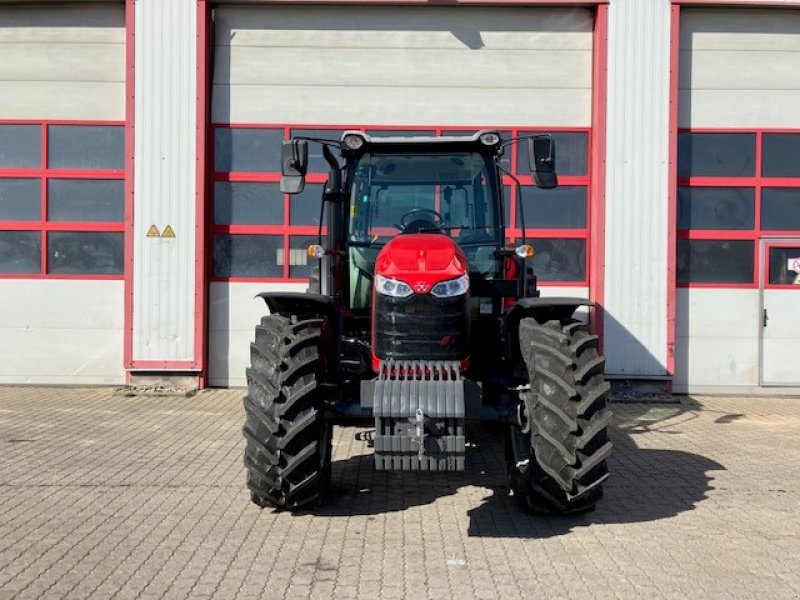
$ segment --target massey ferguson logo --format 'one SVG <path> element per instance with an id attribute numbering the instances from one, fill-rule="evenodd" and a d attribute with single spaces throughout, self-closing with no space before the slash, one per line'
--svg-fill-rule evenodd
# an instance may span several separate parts
<path id="1" fill-rule="evenodd" d="M 423 294 L 428 292 L 430 288 L 429 284 L 425 282 L 416 282 L 413 287 L 414 291 L 419 294 Z"/>

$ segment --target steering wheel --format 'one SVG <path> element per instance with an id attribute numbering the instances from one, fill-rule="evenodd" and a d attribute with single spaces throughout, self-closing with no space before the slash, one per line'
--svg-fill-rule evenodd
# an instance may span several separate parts
<path id="1" fill-rule="evenodd" d="M 441 214 L 435 210 L 427 208 L 414 208 L 405 213 L 400 220 L 400 224 L 399 228 L 405 233 L 414 233 L 422 231 L 441 231 L 443 223 L 443 218 Z M 432 218 L 424 218 L 423 215 L 428 216 Z M 415 217 L 423 217 L 421 218 L 413 218 Z"/>

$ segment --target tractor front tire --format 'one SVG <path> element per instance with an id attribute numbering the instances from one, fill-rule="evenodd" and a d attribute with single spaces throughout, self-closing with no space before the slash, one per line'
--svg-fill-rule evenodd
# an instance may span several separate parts
<path id="1" fill-rule="evenodd" d="M 244 461 L 247 471 L 247 483 L 253 502 L 261 507 L 271 506 L 280 509 L 297 509 L 320 501 L 324 495 L 330 478 L 331 450 L 331 427 L 324 421 L 322 400 L 318 385 L 320 374 L 319 351 L 323 319 L 300 320 L 279 315 L 263 317 L 255 332 L 255 341 L 251 346 L 251 366 L 247 370 L 248 393 L 244 400 L 246 419 L 243 432 L 246 442 Z"/>
<path id="2" fill-rule="evenodd" d="M 603 375 L 605 360 L 597 351 L 598 337 L 590 334 L 582 323 L 572 320 L 540 323 L 530 317 L 520 321 L 519 335 L 521 352 L 529 374 L 530 390 L 520 393 L 523 427 L 511 429 L 509 448 L 509 471 L 511 487 L 520 506 L 527 511 L 566 515 L 591 511 L 602 496 L 602 483 L 608 476 L 606 461 L 613 447 L 607 438 L 607 428 L 613 415 L 606 407 L 606 398 L 610 387 Z"/>

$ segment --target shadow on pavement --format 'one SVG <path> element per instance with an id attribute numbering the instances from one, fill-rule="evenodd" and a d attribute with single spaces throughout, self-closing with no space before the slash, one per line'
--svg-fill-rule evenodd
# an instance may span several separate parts
<path id="1" fill-rule="evenodd" d="M 562 535 L 577 527 L 600 524 L 646 522 L 667 518 L 692 509 L 704 499 L 711 488 L 711 472 L 726 469 L 723 465 L 702 456 L 681 450 L 639 448 L 635 441 L 637 436 L 656 431 L 662 434 L 681 434 L 681 424 L 697 418 L 697 405 L 690 399 L 683 399 L 680 404 L 612 404 L 616 422 L 609 432 L 616 449 L 608 462 L 611 474 L 605 485 L 605 495 L 594 512 L 574 517 L 556 517 L 528 514 L 521 511 L 510 494 L 505 475 L 504 441 L 501 427 L 477 426 L 468 429 L 468 439 L 475 444 L 467 449 L 467 468 L 463 473 L 375 472 L 372 451 L 334 462 L 331 487 L 326 503 L 312 512 L 321 516 L 376 515 L 429 504 L 440 498 L 454 495 L 462 488 L 471 487 L 470 503 L 474 503 L 475 491 L 488 492 L 477 507 L 468 510 L 470 536 L 538 538 Z M 453 509 L 458 511 L 463 499 Z M 729 422 L 724 415 L 720 423 Z"/>

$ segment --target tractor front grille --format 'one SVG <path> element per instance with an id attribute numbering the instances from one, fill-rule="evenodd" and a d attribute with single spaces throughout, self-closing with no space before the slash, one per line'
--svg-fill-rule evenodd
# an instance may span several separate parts
<path id="1" fill-rule="evenodd" d="M 376 293 L 374 320 L 374 353 L 380 360 L 465 360 L 469 354 L 470 319 L 468 294 L 452 298 L 437 298 L 429 294 L 422 295 L 414 294 L 406 298 L 396 298 Z"/>

